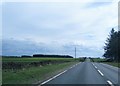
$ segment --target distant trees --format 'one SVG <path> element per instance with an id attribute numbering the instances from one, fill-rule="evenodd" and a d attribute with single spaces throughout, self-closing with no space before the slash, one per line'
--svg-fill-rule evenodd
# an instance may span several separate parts
<path id="1" fill-rule="evenodd" d="M 113 27 L 105 43 L 104 50 L 105 52 L 103 56 L 107 58 L 113 59 L 113 61 L 119 61 L 120 63 L 120 58 L 119 60 L 120 56 L 120 31 L 115 31 Z"/>
<path id="2" fill-rule="evenodd" d="M 25 55 L 20 56 L 23 57 L 28 57 L 28 58 L 33 56 Z"/>
<path id="3" fill-rule="evenodd" d="M 50 55 L 38 54 L 34 54 L 33 57 L 37 57 L 44 58 L 74 58 L 72 56 L 66 55 Z"/>

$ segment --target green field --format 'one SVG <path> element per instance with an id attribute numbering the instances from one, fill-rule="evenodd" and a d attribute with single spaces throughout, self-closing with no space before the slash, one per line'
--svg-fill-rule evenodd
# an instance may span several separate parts
<path id="1" fill-rule="evenodd" d="M 2 58 L 2 61 L 5 62 L 33 62 L 44 61 L 48 60 L 51 61 L 72 61 L 77 59 L 74 58 L 38 58 L 40 57 L 36 58 L 32 57 L 34 58 L 13 58 L 5 57 L 7 58 Z"/>
<path id="2" fill-rule="evenodd" d="M 79 62 L 80 59 L 68 58 L 2 58 L 3 63 L 2 61 L 3 66 L 2 75 L 3 81 L 2 79 L 3 84 L 26 84 L 37 83 L 38 81 L 42 81 L 49 78 L 50 77 L 71 66 Z M 41 65 L 44 63 L 45 63 L 45 65 Z M 41 61 L 42 63 L 42 64 L 40 63 Z M 28 65 L 30 66 L 25 66 Z M 31 64 L 32 62 L 32 66 Z M 36 65 L 37 64 L 39 65 Z M 9 66 L 11 67 L 8 67 Z M 19 68 L 20 67 L 22 68 Z"/>

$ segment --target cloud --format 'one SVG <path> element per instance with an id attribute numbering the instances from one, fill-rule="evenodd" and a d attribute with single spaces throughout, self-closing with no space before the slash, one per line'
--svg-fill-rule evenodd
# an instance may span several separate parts
<path id="1" fill-rule="evenodd" d="M 14 0 L 2 0 L 2 2 L 73 2 L 71 3 L 78 2 L 82 3 L 91 2 L 118 2 L 118 0 L 100 0 L 102 1 L 94 0 L 16 0 L 18 1 Z"/>
<path id="2" fill-rule="evenodd" d="M 69 55 L 74 56 L 75 51 L 74 53 L 75 46 L 77 49 L 77 57 L 82 56 L 98 56 L 102 54 L 100 50 L 97 50 L 97 48 L 94 48 L 90 46 L 86 46 L 81 44 L 82 45 L 73 45 L 70 43 L 62 45 L 54 42 L 55 43 L 48 44 L 40 43 L 36 43 L 32 41 L 24 40 L 22 40 L 8 39 L 4 40 L 6 39 L 2 40 L 2 55 L 20 55 L 18 56 L 25 55 L 32 55 L 37 53 L 38 54 L 54 54 Z"/>
<path id="3" fill-rule="evenodd" d="M 19 55 L 26 54 L 30 55 L 35 52 L 40 51 L 38 50 L 44 51 L 44 48 L 42 47 L 39 48 L 36 44 L 34 44 L 31 42 L 27 40 L 28 41 L 23 41 L 11 39 L 7 40 L 2 40 L 2 51 L 3 53 L 1 54 L 6 55 Z"/>
<path id="4" fill-rule="evenodd" d="M 83 0 L 85 1 L 77 0 L 72 1 L 74 0 L 16 0 L 18 1 L 14 0 L 3 0 L 3 2 L 11 2 L 9 1 L 14 2 L 90 2 L 95 0 Z M 109 0 L 105 0 L 107 1 Z"/>
<path id="5" fill-rule="evenodd" d="M 112 4 L 112 2 L 92 2 L 87 5 L 88 8 L 93 8 L 100 7 L 103 6 L 101 7 Z"/>
<path id="6" fill-rule="evenodd" d="M 68 2 L 70 3 L 63 2 L 59 3 L 55 2 L 48 3 L 42 2 L 36 3 L 22 2 L 16 3 L 18 2 L 11 3 L 4 3 L 3 6 L 3 39 L 7 39 L 14 38 L 18 43 L 20 45 L 15 45 L 17 50 L 15 51 L 22 50 L 21 53 L 17 52 L 16 52 L 16 56 L 17 54 L 21 55 L 24 50 L 27 53 L 33 53 L 33 49 L 36 53 L 36 51 L 40 51 L 44 53 L 43 51 L 45 51 L 43 49 L 47 47 L 47 52 L 60 54 L 65 53 L 68 51 L 68 55 L 69 53 L 69 49 L 65 47 L 64 46 L 79 45 L 81 50 L 79 55 L 93 55 L 97 56 L 98 55 L 102 55 L 103 51 L 102 48 L 106 39 L 107 36 L 112 27 L 118 26 L 117 25 L 117 17 L 118 19 L 117 12 L 117 3 L 115 2 L 95 2 L 79 3 L 73 2 L 75 3 Z M 29 46 L 25 48 L 29 50 L 32 52 L 28 52 L 27 50 L 21 48 L 24 48 L 28 40 L 29 40 L 32 40 L 28 42 L 32 43 L 34 44 L 28 44 Z M 42 43 L 39 50 L 38 45 L 37 45 L 35 49 L 31 45 L 37 44 Z M 10 54 L 14 54 L 10 51 L 8 52 L 6 48 L 5 50 Z M 11 45 L 5 43 L 4 46 L 5 48 L 5 45 L 9 46 Z M 19 40 L 27 40 L 22 42 L 18 41 Z M 17 46 L 22 46 L 19 49 Z M 8 50 L 12 49 L 10 48 L 8 47 Z M 58 50 L 60 52 L 54 52 Z M 6 52 L 4 50 L 4 55 L 5 53 Z M 14 46 L 14 42 L 12 42 L 13 44 Z M 73 55 L 73 51 L 72 54 L 70 53 L 72 55 Z M 97 51 L 96 49 L 97 46 Z"/>

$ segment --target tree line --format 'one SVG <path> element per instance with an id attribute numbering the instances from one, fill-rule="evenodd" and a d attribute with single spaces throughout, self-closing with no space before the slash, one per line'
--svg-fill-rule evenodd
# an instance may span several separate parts
<path id="1" fill-rule="evenodd" d="M 115 31 L 113 27 L 112 30 L 111 30 L 105 43 L 104 50 L 105 52 L 103 56 L 107 58 L 111 59 L 116 62 L 120 62 L 120 31 Z"/>
<path id="2" fill-rule="evenodd" d="M 23 57 L 33 57 L 46 58 L 74 58 L 72 56 L 66 55 L 50 55 L 38 54 L 33 54 L 33 56 L 25 55 L 20 56 Z"/>

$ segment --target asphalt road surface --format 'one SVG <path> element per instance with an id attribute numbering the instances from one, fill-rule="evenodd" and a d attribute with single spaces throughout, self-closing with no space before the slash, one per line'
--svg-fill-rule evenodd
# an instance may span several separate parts
<path id="1" fill-rule="evenodd" d="M 56 85 L 60 84 L 62 86 L 63 84 L 66 85 L 64 84 L 68 85 L 66 84 L 80 85 L 81 83 L 81 85 L 85 84 L 88 85 L 92 85 L 90 84 L 97 86 L 95 85 L 114 86 L 119 86 L 118 83 L 119 77 L 118 79 L 118 74 L 120 71 L 117 70 L 120 70 L 116 67 L 111 66 L 106 64 L 91 62 L 90 63 L 90 59 L 86 59 L 86 61 L 84 62 L 79 63 L 71 67 L 70 69 L 66 70 L 59 74 L 51 78 L 50 79 L 43 82 L 40 84 L 44 86 L 45 85 Z"/>

